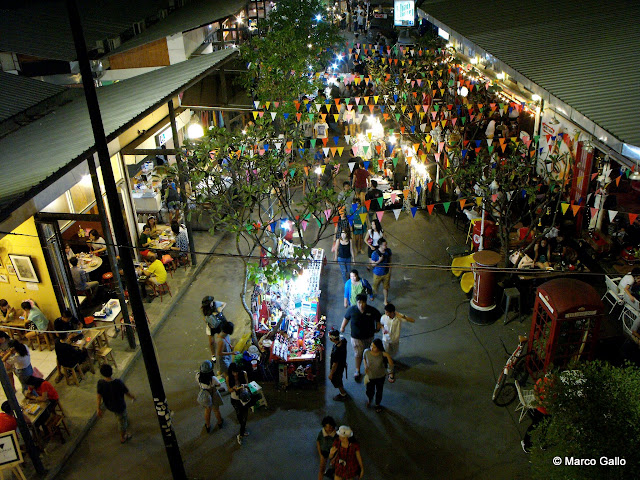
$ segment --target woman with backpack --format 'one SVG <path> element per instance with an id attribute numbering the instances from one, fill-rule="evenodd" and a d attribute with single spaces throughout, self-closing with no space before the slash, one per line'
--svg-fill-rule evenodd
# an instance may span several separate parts
<path id="1" fill-rule="evenodd" d="M 240 354 L 232 348 L 230 336 L 234 331 L 234 324 L 228 321 L 224 321 L 221 326 L 221 330 L 216 343 L 216 348 L 217 368 L 218 374 L 223 374 L 233 362 L 234 356 Z"/>
<path id="2" fill-rule="evenodd" d="M 215 376 L 213 370 L 213 362 L 206 360 L 201 364 L 199 372 L 196 375 L 196 381 L 200 387 L 200 391 L 197 398 L 199 404 L 205 408 L 204 412 L 205 422 L 204 426 L 206 433 L 210 432 L 210 428 L 211 411 L 213 410 L 216 416 L 218 429 L 222 429 L 223 421 L 219 408 L 224 403 L 217 389 L 221 385 Z"/>
<path id="3" fill-rule="evenodd" d="M 209 338 L 209 346 L 211 353 L 213 362 L 217 361 L 216 360 L 215 356 L 216 352 L 216 335 L 220 333 L 221 329 L 221 325 L 225 319 L 224 315 L 222 313 L 227 304 L 224 302 L 215 301 L 214 296 L 205 296 L 202 300 L 201 309 L 206 325 L 206 332 Z"/>

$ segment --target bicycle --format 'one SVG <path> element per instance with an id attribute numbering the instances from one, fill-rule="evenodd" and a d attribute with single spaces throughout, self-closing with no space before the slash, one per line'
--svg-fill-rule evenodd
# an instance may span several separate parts
<path id="1" fill-rule="evenodd" d="M 497 406 L 506 406 L 513 402 L 517 395 L 515 381 L 511 382 L 507 382 L 507 378 L 512 378 L 520 383 L 524 383 L 528 374 L 525 367 L 525 357 L 530 353 L 525 351 L 525 347 L 528 341 L 526 336 L 519 335 L 519 344 L 509 358 L 501 372 L 493 391 L 492 400 Z M 503 346 L 507 354 L 508 352 L 503 341 Z"/>

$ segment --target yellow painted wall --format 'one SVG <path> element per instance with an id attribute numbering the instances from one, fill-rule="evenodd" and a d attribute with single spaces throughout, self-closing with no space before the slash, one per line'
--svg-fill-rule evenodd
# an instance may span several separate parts
<path id="1" fill-rule="evenodd" d="M 0 259 L 1 263 L 0 274 L 8 276 L 9 283 L 0 283 L 0 298 L 6 299 L 12 307 L 19 308 L 23 300 L 30 298 L 34 300 L 49 319 L 53 320 L 60 316 L 60 312 L 45 261 L 44 254 L 38 237 L 34 220 L 32 216 L 11 233 L 23 234 L 29 236 L 15 235 L 7 235 L 0 239 Z M 36 290 L 27 289 L 28 283 L 19 281 L 16 275 L 10 275 L 7 268 L 11 263 L 8 254 L 29 255 L 31 259 L 38 276 L 40 283 L 30 283 L 38 289 Z"/>

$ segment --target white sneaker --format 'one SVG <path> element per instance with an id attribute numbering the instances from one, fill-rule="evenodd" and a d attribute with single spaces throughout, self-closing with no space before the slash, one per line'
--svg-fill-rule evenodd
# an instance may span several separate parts
<path id="1" fill-rule="evenodd" d="M 238 444 L 241 445 L 242 445 L 242 437 L 241 435 L 237 435 L 236 439 Z"/>

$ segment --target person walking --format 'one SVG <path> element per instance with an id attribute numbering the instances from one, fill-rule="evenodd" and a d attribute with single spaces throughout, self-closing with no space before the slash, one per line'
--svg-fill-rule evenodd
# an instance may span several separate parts
<path id="1" fill-rule="evenodd" d="M 196 375 L 196 381 L 200 388 L 197 399 L 199 404 L 204 408 L 204 415 L 205 421 L 204 428 L 207 433 L 210 433 L 210 428 L 211 411 L 213 410 L 216 416 L 218 429 L 222 429 L 223 421 L 219 408 L 224 403 L 217 389 L 221 386 L 213 371 L 213 361 L 207 360 L 201 364 L 199 372 Z"/>
<path id="2" fill-rule="evenodd" d="M 395 305 L 389 303 L 384 306 L 385 313 L 381 319 L 381 324 L 383 333 L 382 340 L 385 351 L 391 356 L 394 357 L 398 354 L 401 329 L 402 322 L 406 322 L 415 323 L 415 319 L 406 315 L 396 311 Z"/>
<path id="3" fill-rule="evenodd" d="M 232 362 L 228 369 L 226 382 L 230 392 L 231 399 L 231 403 L 234 408 L 240 427 L 239 433 L 236 437 L 237 443 L 242 446 L 243 438 L 250 434 L 246 429 L 246 424 L 249 410 L 254 404 L 258 397 L 252 398 L 248 385 L 248 374 L 236 364 Z"/>
<path id="4" fill-rule="evenodd" d="M 348 229 L 342 231 L 339 238 L 335 240 L 334 257 L 334 261 L 337 261 L 342 275 L 343 282 L 348 281 L 351 267 L 352 258 L 354 258 L 353 242 L 351 240 L 351 234 Z"/>
<path id="5" fill-rule="evenodd" d="M 365 365 L 365 378 L 367 402 L 367 407 L 370 407 L 375 395 L 375 411 L 380 413 L 383 409 L 381 403 L 385 379 L 387 374 L 387 370 L 385 366 L 385 359 L 388 364 L 390 378 L 393 378 L 393 371 L 394 365 L 392 357 L 385 351 L 381 338 L 375 338 L 371 343 L 369 348 L 364 351 L 363 357 Z"/>
<path id="6" fill-rule="evenodd" d="M 359 276 L 358 270 L 354 269 L 350 271 L 350 279 L 345 282 L 344 293 L 344 307 L 347 308 L 350 306 L 356 305 L 356 297 L 360 294 L 371 295 L 373 291 L 371 286 L 367 280 Z"/>
<path id="7" fill-rule="evenodd" d="M 330 357 L 330 371 L 328 377 L 334 387 L 338 389 L 339 391 L 338 395 L 334 396 L 332 400 L 339 401 L 344 401 L 349 397 L 344 387 L 343 378 L 346 374 L 347 368 L 347 349 L 346 342 L 338 330 L 334 329 L 329 332 L 329 338 L 333 345 Z"/>
<path id="8" fill-rule="evenodd" d="M 364 253 L 364 236 L 366 228 L 367 214 L 366 208 L 360 203 L 360 197 L 354 197 L 357 207 L 353 215 L 353 230 L 354 250 L 356 255 Z M 364 213 L 364 222 L 361 216 Z"/>
<path id="9" fill-rule="evenodd" d="M 112 378 L 113 370 L 109 364 L 105 364 L 100 367 L 100 373 L 104 378 L 98 381 L 97 388 L 97 416 L 102 417 L 103 413 L 102 404 L 117 416 L 120 432 L 120 442 L 123 444 L 132 438 L 132 435 L 127 432 L 129 424 L 127 407 L 125 399 L 125 395 L 135 402 L 136 398 L 129 390 L 122 380 Z"/>
<path id="10" fill-rule="evenodd" d="M 334 480 L 352 480 L 364 477 L 364 469 L 359 444 L 353 436 L 353 431 L 349 426 L 343 425 L 337 431 L 338 438 L 334 442 L 329 455 L 329 460 L 333 463 L 335 470 Z"/>
<path id="11" fill-rule="evenodd" d="M 384 233 L 380 222 L 377 218 L 373 218 L 370 224 L 370 227 L 367 231 L 365 238 L 365 242 L 368 247 L 368 257 L 371 258 L 372 254 L 378 247 L 380 238 L 382 238 Z M 371 267 L 367 267 L 368 269 Z"/>
<path id="12" fill-rule="evenodd" d="M 375 295 L 381 282 L 383 284 L 384 304 L 387 305 L 388 301 L 388 294 L 390 286 L 390 266 L 392 254 L 391 250 L 387 246 L 386 239 L 382 238 L 378 241 L 378 249 L 373 252 L 371 258 L 371 262 L 373 266 L 373 274 L 374 278 L 373 283 L 373 295 Z"/>
<path id="13" fill-rule="evenodd" d="M 212 357 L 212 361 L 215 362 L 216 348 L 216 335 L 220 333 L 222 324 L 224 320 L 224 316 L 222 313 L 227 304 L 224 302 L 215 301 L 214 296 L 205 296 L 202 300 L 201 305 L 201 309 L 206 325 L 206 333 L 209 338 L 209 346 Z"/>
<path id="14" fill-rule="evenodd" d="M 373 339 L 375 332 L 379 330 L 380 326 L 379 322 L 381 317 L 379 311 L 371 306 L 367 305 L 367 295 L 361 293 L 356 296 L 356 305 L 349 307 L 346 312 L 339 332 L 344 332 L 347 324 L 351 321 L 351 343 L 354 350 L 355 364 L 355 368 L 354 377 L 357 382 L 361 379 L 361 372 L 360 372 L 364 349 L 369 346 Z"/>
<path id="15" fill-rule="evenodd" d="M 234 323 L 226 321 L 222 325 L 216 343 L 217 371 L 219 375 L 227 371 L 233 361 L 234 356 L 239 353 L 233 349 L 230 339 L 230 335 L 232 335 L 234 331 Z"/>
<path id="16" fill-rule="evenodd" d="M 356 195 L 360 200 L 361 205 L 364 205 L 365 199 L 365 195 L 369 182 L 370 173 L 365 169 L 362 161 L 358 161 L 353 172 L 353 188 Z"/>
<path id="17" fill-rule="evenodd" d="M 332 447 L 336 437 L 336 421 L 330 416 L 325 416 L 322 420 L 321 424 L 322 428 L 317 437 L 316 441 L 316 445 L 320 461 L 320 465 L 318 475 L 318 480 L 322 480 L 333 468 L 327 469 L 327 461 Z"/>

